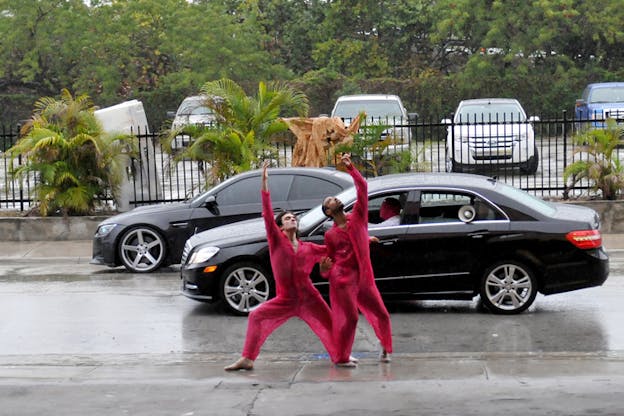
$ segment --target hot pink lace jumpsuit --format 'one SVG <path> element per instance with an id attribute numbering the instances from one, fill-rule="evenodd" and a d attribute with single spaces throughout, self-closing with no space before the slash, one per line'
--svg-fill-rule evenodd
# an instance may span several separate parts
<path id="1" fill-rule="evenodd" d="M 370 259 L 368 224 L 368 206 L 367 183 L 356 168 L 350 165 L 348 171 L 354 180 L 357 194 L 357 200 L 352 211 L 347 217 L 347 226 L 343 229 L 335 224 L 325 235 L 328 255 L 334 262 L 332 269 L 327 273 L 330 283 L 330 299 L 333 321 L 334 344 L 338 362 L 348 361 L 354 341 L 359 309 L 373 328 L 382 346 L 388 353 L 392 353 L 392 335 L 390 317 L 375 284 L 373 271 Z"/>
<path id="2" fill-rule="evenodd" d="M 242 355 L 252 360 L 256 359 L 265 340 L 273 331 L 292 317 L 298 317 L 307 323 L 315 334 L 319 337 L 333 361 L 335 356 L 332 339 L 332 321 L 330 309 L 318 291 L 313 285 L 309 275 L 315 264 L 321 260 L 326 254 L 325 246 L 300 241 L 296 253 L 291 243 L 275 222 L 269 192 L 262 190 L 263 216 L 267 233 L 272 270 L 276 286 L 276 296 L 252 311 L 249 316 L 246 339 Z"/>

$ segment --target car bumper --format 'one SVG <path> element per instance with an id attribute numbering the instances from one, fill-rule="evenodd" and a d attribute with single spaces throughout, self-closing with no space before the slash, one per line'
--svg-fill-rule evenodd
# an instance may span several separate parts
<path id="1" fill-rule="evenodd" d="M 184 266 L 181 270 L 181 293 L 185 296 L 191 299 L 211 303 L 219 300 L 219 276 L 215 273 L 205 273 L 203 270 L 204 266 L 191 268 Z"/>
<path id="2" fill-rule="evenodd" d="M 527 163 L 535 155 L 534 144 L 525 142 L 514 142 L 510 145 L 502 145 L 497 147 L 487 148 L 480 146 L 476 146 L 468 142 L 463 142 L 460 144 L 456 144 L 453 154 L 453 158 L 457 165 L 470 166 L 501 164 L 512 166 L 520 166 Z"/>
<path id="3" fill-rule="evenodd" d="M 572 261 L 562 262 L 547 269 L 544 276 L 544 281 L 541 293 L 547 295 L 565 292 L 602 285 L 608 277 L 609 273 L 609 258 L 603 247 L 598 249 L 586 251 Z"/>
<path id="4" fill-rule="evenodd" d="M 116 245 L 116 239 L 120 231 L 115 229 L 110 233 L 103 237 L 95 235 L 92 241 L 92 258 L 89 264 L 102 265 L 112 267 L 120 266 L 122 264 L 117 260 Z"/>

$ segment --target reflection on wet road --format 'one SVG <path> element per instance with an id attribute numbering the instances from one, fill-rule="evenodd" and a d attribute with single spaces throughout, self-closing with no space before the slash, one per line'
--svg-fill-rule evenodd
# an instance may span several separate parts
<path id="1" fill-rule="evenodd" d="M 4 317 L 0 325 L 0 355 L 41 354 L 101 354 L 170 353 L 230 353 L 241 349 L 246 327 L 246 318 L 226 315 L 215 307 L 190 300 L 179 294 L 179 276 L 175 268 L 149 275 L 128 273 L 121 269 L 105 269 L 84 265 L 36 265 L 2 264 L 0 268 L 0 315 Z M 612 255 L 612 273 L 604 286 L 547 297 L 539 296 L 529 312 L 515 316 L 496 316 L 481 311 L 478 302 L 404 302 L 390 304 L 396 353 L 469 353 L 474 352 L 497 353 L 519 352 L 526 353 L 606 353 L 624 350 L 624 281 L 621 257 Z M 316 338 L 300 321 L 292 320 L 278 330 L 265 344 L 263 351 L 312 353 L 324 350 Z M 373 331 L 362 317 L 353 351 L 363 353 L 377 351 L 378 345 Z"/>

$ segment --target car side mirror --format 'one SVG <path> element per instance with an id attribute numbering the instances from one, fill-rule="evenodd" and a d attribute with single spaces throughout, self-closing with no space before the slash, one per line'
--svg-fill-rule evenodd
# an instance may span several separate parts
<path id="1" fill-rule="evenodd" d="M 585 101 L 582 99 L 577 99 L 576 102 L 576 107 L 580 107 L 584 105 L 585 105 Z"/>
<path id="2" fill-rule="evenodd" d="M 446 125 L 448 125 L 452 124 L 451 120 L 447 118 L 441 120 L 441 124 Z"/>
<path id="3" fill-rule="evenodd" d="M 166 117 L 170 119 L 175 118 L 176 112 L 174 111 L 167 111 L 166 113 Z"/>
<path id="4" fill-rule="evenodd" d="M 217 198 L 213 195 L 209 195 L 204 202 L 204 206 L 214 215 L 220 215 L 220 213 L 216 199 Z"/>
<path id="5" fill-rule="evenodd" d="M 540 118 L 537 116 L 532 116 L 530 117 L 529 118 L 529 122 L 536 122 L 540 121 Z"/>
<path id="6" fill-rule="evenodd" d="M 411 113 L 407 113 L 409 122 L 410 121 L 414 121 L 418 119 L 419 118 L 419 114 L 415 112 L 409 112 Z"/>

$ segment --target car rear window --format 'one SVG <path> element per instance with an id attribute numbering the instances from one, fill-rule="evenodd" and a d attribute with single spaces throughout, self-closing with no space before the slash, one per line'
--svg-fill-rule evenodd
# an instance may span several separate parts
<path id="1" fill-rule="evenodd" d="M 343 189 L 337 185 L 324 179 L 308 176 L 295 176 L 293 182 L 288 200 L 303 200 L 318 199 L 321 203 L 321 199 L 327 196 L 332 196 L 340 193 Z"/>
<path id="2" fill-rule="evenodd" d="M 497 190 L 503 194 L 521 204 L 541 213 L 542 215 L 551 216 L 556 212 L 556 209 L 549 203 L 522 190 L 497 181 Z"/>
<path id="3" fill-rule="evenodd" d="M 255 203 L 260 203 L 261 199 L 261 181 L 260 176 L 255 176 L 242 179 L 219 191 L 216 197 L 218 205 L 235 205 Z M 291 179 L 291 175 L 273 175 L 269 177 L 269 189 L 272 201 L 285 201 L 287 192 L 290 184 Z"/>

